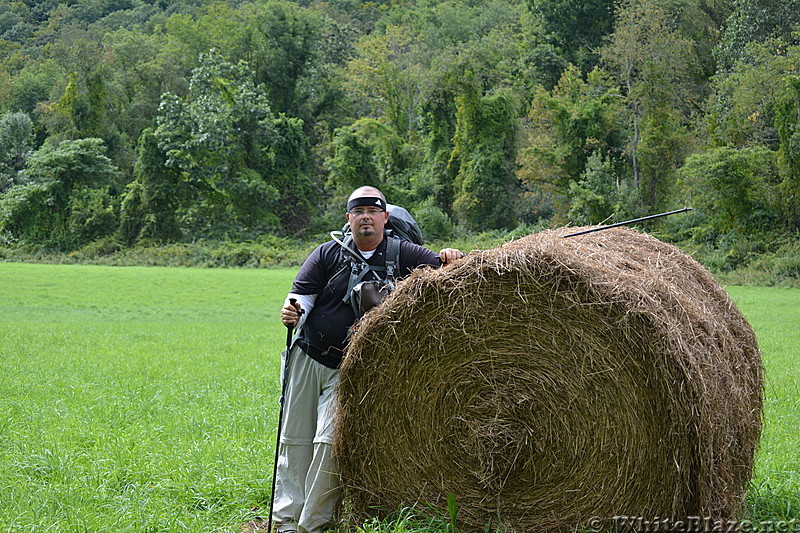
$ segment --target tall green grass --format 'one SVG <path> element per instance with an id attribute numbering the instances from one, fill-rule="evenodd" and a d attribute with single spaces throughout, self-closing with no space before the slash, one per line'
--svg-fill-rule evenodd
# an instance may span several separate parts
<path id="1" fill-rule="evenodd" d="M 241 270 L 0 264 L 0 531 L 138 532 L 185 531 L 237 531 L 241 523 L 264 513 L 268 503 L 277 411 L 279 359 L 286 332 L 278 320 L 279 308 L 296 270 Z M 767 365 L 766 422 L 750 499 L 754 518 L 797 518 L 800 510 L 800 438 L 800 390 L 795 351 L 800 341 L 800 290 L 733 287 L 730 291 L 757 331 Z M 363 531 L 435 531 L 437 524 L 403 511 L 393 523 L 364 523 Z"/>
<path id="2" fill-rule="evenodd" d="M 729 287 L 728 291 L 755 330 L 763 356 L 766 372 L 764 395 L 764 423 L 754 476 L 748 496 L 751 518 L 759 520 L 800 520 L 800 375 L 797 370 L 800 366 L 800 289 L 745 287 Z"/>
<path id="3" fill-rule="evenodd" d="M 215 531 L 240 523 L 268 499 L 275 432 L 279 361 L 285 330 L 278 321 L 278 310 L 295 272 L 291 271 L 164 269 L 2 264 L 0 268 L 0 433 L 0 531 Z"/>

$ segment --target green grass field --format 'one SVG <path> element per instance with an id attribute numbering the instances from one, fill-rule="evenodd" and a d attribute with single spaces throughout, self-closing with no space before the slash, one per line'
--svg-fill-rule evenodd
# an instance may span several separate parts
<path id="1" fill-rule="evenodd" d="M 279 357 L 286 331 L 277 314 L 295 270 L 237 270 L 0 264 L 0 531 L 83 531 L 90 532 L 237 531 L 241 523 L 261 513 L 268 502 L 277 412 Z M 761 519 L 800 518 L 800 388 L 795 351 L 800 342 L 800 290 L 733 287 L 730 291 L 757 331 L 767 366 L 766 421 L 751 495 L 752 515 Z"/>
<path id="2" fill-rule="evenodd" d="M 279 355 L 286 334 L 277 317 L 294 271 L 137 268 L 0 264 L 0 531 L 222 531 L 254 514 L 248 510 L 268 500 L 277 411 Z"/>
<path id="3" fill-rule="evenodd" d="M 749 287 L 731 287 L 727 289 L 755 330 L 763 356 L 766 373 L 764 396 L 764 424 L 754 477 L 748 498 L 753 518 L 766 520 L 786 520 L 795 519 L 800 522 L 800 376 L 798 372 L 800 358 L 800 289 Z M 800 523 L 796 527 L 800 532 Z"/>

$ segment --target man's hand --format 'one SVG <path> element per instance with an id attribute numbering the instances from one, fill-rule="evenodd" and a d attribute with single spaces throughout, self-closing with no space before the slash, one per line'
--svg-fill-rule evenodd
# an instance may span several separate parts
<path id="1" fill-rule="evenodd" d="M 458 259 L 462 258 L 465 255 L 458 250 L 451 248 L 447 248 L 441 250 L 439 254 L 440 259 L 443 264 L 448 264 Z"/>
<path id="2" fill-rule="evenodd" d="M 287 300 L 281 311 L 281 319 L 283 324 L 288 327 L 291 326 L 293 327 L 297 325 L 302 309 L 302 305 L 295 300 L 294 305 Z"/>

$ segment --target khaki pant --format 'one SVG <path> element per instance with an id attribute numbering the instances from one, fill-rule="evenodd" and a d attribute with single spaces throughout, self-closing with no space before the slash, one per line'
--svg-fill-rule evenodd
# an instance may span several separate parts
<path id="1" fill-rule="evenodd" d="M 329 369 L 309 357 L 296 345 L 290 352 L 284 409 L 283 429 L 281 434 L 273 515 L 273 520 L 278 526 L 279 531 L 297 530 L 301 532 L 318 533 L 331 523 L 340 495 L 339 478 L 332 456 L 331 447 L 333 440 L 333 410 L 335 406 L 335 387 L 339 374 L 338 369 Z"/>

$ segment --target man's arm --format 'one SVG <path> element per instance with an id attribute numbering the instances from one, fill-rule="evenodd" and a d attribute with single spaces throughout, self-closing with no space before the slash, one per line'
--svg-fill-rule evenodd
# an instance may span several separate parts
<path id="1" fill-rule="evenodd" d="M 314 306 L 317 296 L 327 284 L 325 265 L 332 260 L 330 246 L 320 245 L 310 254 L 301 267 L 293 283 L 292 288 L 285 301 L 281 313 L 281 320 L 285 326 L 300 327 Z M 294 306 L 288 301 L 293 297 L 296 301 Z M 300 310 L 304 311 L 301 316 Z"/>
<path id="2" fill-rule="evenodd" d="M 404 277 L 409 274 L 416 268 L 420 266 L 427 265 L 434 267 L 438 267 L 444 264 L 449 263 L 463 256 L 460 251 L 452 248 L 447 248 L 437 253 L 425 247 L 417 245 L 407 241 L 401 241 L 400 261 L 401 265 L 400 277 Z"/>

